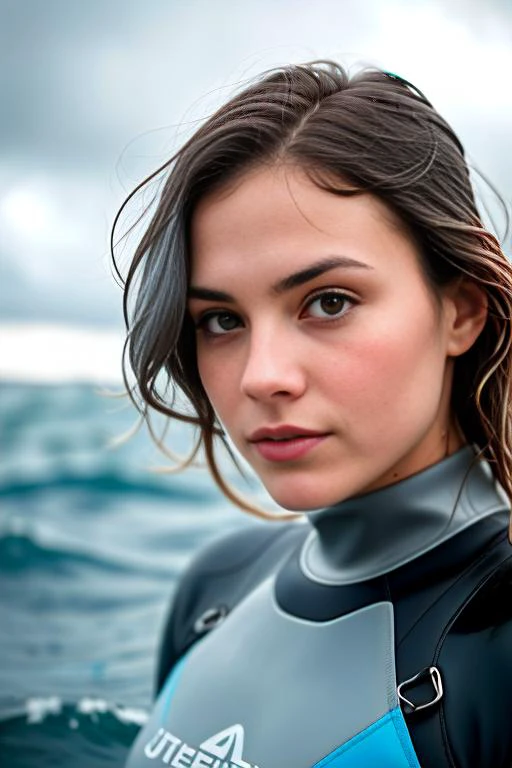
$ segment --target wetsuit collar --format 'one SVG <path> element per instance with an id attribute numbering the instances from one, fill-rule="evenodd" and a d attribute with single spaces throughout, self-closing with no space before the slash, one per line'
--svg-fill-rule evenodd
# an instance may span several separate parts
<path id="1" fill-rule="evenodd" d="M 320 512 L 311 513 L 309 517 L 314 529 L 306 541 L 301 554 L 301 568 L 307 577 L 321 583 L 344 584 L 359 582 L 382 575 L 410 561 L 484 518 L 509 507 L 502 489 L 495 481 L 487 463 L 475 460 L 475 450 L 470 446 L 466 446 L 450 457 L 399 483 L 365 495 L 350 499 Z"/>

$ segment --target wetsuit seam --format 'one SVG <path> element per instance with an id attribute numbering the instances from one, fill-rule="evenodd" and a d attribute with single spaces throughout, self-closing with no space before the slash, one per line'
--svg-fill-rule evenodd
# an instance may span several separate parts
<path id="1" fill-rule="evenodd" d="M 403 734 L 403 729 L 397 725 L 397 719 L 402 717 L 401 710 L 398 710 L 400 712 L 395 716 L 392 710 L 390 713 L 393 726 L 397 737 L 401 746 L 410 768 L 414 768 L 417 765 L 418 759 L 413 747 L 413 753 L 408 743 L 404 743 Z M 400 722 L 408 733 L 407 725 L 403 719 Z"/>
<path id="2" fill-rule="evenodd" d="M 381 718 L 353 736 L 350 740 L 322 758 L 316 765 L 323 768 L 331 763 L 341 755 L 347 754 L 353 749 L 357 747 L 391 722 L 394 731 L 404 755 L 410 768 L 415 768 L 417 758 L 407 743 L 404 743 L 403 732 L 397 725 L 396 719 L 400 715 L 395 715 L 393 709 Z M 404 724 L 406 731 L 408 727 Z"/>
<path id="3" fill-rule="evenodd" d="M 482 577 L 478 583 L 467 596 L 464 601 L 457 609 L 445 626 L 436 646 L 433 662 L 436 663 L 438 659 L 444 642 L 448 633 L 455 622 L 482 586 L 492 578 L 496 571 L 502 564 L 507 562 L 512 559 L 512 555 L 510 555 L 491 572 Z"/>
<path id="4" fill-rule="evenodd" d="M 322 768 L 330 763 L 341 755 L 346 754 L 387 725 L 390 713 L 388 713 L 378 720 L 378 721 L 371 724 L 351 737 L 346 743 L 338 747 L 322 758 L 316 765 Z"/>
<path id="5" fill-rule="evenodd" d="M 429 605 L 420 615 L 403 636 L 397 644 L 398 649 L 404 641 L 415 628 L 434 607 L 463 579 L 483 561 L 495 547 L 499 546 L 506 536 L 506 532 L 500 535 L 499 539 L 490 546 L 479 556 L 477 560 L 471 562 L 443 592 L 437 596 L 434 602 Z M 458 609 L 443 630 L 441 638 L 444 641 L 446 627 L 452 623 L 455 617 L 460 613 Z M 436 655 L 439 646 L 439 642 L 436 648 Z M 465 600 L 464 605 L 467 604 Z"/>
<path id="6" fill-rule="evenodd" d="M 395 626 L 395 616 L 394 605 L 391 597 L 391 593 L 387 574 L 384 577 L 384 592 L 392 608 L 392 619 L 389 633 L 387 639 L 386 646 L 386 657 L 388 660 L 389 669 L 386 669 L 387 687 L 387 701 L 389 709 L 392 710 L 396 705 L 396 668 L 395 637 L 396 633 Z"/>
<path id="7" fill-rule="evenodd" d="M 449 765 L 449 768 L 461 768 L 457 761 L 456 761 L 451 746 L 447 728 L 444 707 L 444 706 L 441 702 L 439 715 L 443 749 L 444 753 Z"/>

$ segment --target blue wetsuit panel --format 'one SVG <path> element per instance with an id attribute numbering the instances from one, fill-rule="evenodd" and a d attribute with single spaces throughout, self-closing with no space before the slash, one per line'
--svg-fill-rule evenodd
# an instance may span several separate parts
<path id="1" fill-rule="evenodd" d="M 368 768 L 373 765 L 382 768 L 420 768 L 411 740 L 400 709 L 396 708 L 317 763 L 313 768 Z"/>

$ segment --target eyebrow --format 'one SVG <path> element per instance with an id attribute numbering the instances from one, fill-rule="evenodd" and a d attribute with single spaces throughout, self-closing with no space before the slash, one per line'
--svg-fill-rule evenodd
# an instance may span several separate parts
<path id="1" fill-rule="evenodd" d="M 305 284 L 327 272 L 336 268 L 353 269 L 373 269 L 369 265 L 351 258 L 344 256 L 333 256 L 318 261 L 303 269 L 286 277 L 281 279 L 271 287 L 272 293 L 281 294 L 288 291 Z M 190 286 L 188 290 L 188 298 L 235 303 L 235 299 L 229 294 L 225 292 L 198 286 Z"/>

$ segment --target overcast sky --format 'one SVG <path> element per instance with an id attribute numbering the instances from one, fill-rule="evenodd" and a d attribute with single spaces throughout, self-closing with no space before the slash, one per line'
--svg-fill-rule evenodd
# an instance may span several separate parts
<path id="1" fill-rule="evenodd" d="M 0 258 L 0 319 L 121 325 L 120 292 L 111 277 L 108 260 L 108 232 L 115 210 L 128 190 L 166 158 L 193 125 L 227 97 L 238 83 L 270 66 L 328 56 L 349 64 L 373 63 L 400 74 L 420 87 L 456 129 L 474 162 L 492 179 L 507 199 L 512 201 L 512 2 L 506 0 L 156 0 L 0 0 Z"/>

